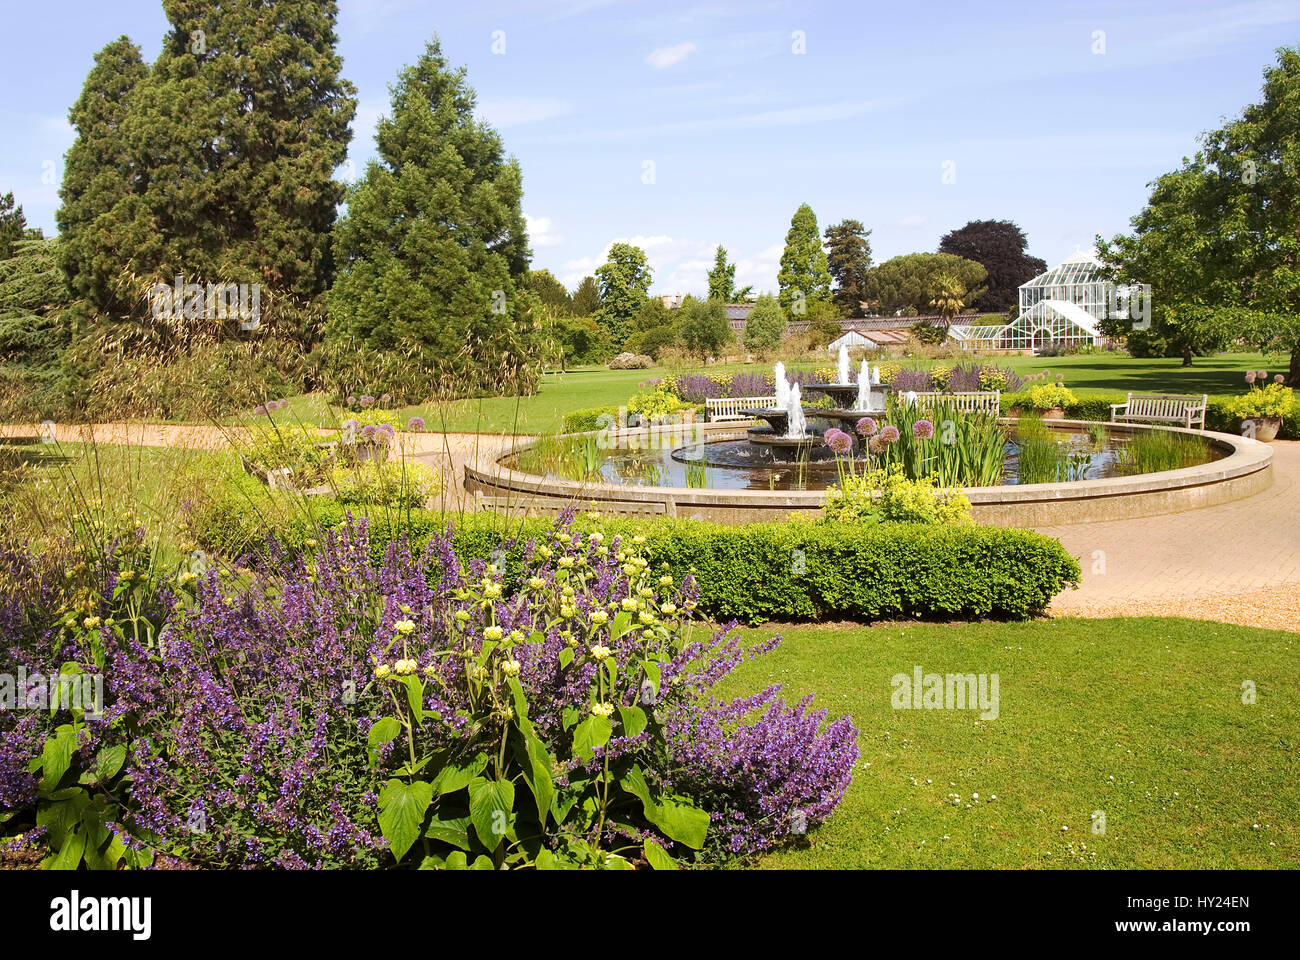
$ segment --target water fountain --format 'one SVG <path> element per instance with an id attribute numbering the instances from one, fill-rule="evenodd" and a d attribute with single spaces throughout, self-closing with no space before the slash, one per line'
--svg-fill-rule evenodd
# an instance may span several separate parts
<path id="1" fill-rule="evenodd" d="M 878 367 L 872 372 L 866 359 L 862 360 L 857 383 L 849 382 L 849 361 L 847 348 L 841 344 L 838 360 L 838 383 L 809 384 L 808 389 L 831 397 L 832 409 L 818 409 L 815 415 L 838 421 L 856 421 L 864 416 L 885 414 L 885 388 L 880 384 Z"/>

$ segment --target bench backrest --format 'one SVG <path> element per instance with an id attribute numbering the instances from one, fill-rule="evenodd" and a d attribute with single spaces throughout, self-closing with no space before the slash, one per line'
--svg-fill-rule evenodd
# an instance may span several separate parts
<path id="1" fill-rule="evenodd" d="M 1204 410 L 1207 400 L 1207 395 L 1194 396 L 1190 395 L 1147 395 L 1128 393 L 1128 415 L 1133 416 L 1172 417 L 1183 417 L 1189 410 L 1196 411 Z"/>
<path id="2" fill-rule="evenodd" d="M 706 413 L 710 416 L 718 415 L 729 416 L 738 416 L 742 410 L 768 408 L 772 407 L 775 402 L 775 396 L 769 397 L 715 398 L 706 398 Z"/>
<path id="3" fill-rule="evenodd" d="M 984 412 L 996 414 L 1000 412 L 1000 391 L 962 391 L 953 393 L 931 392 L 918 392 L 916 396 L 918 405 L 931 406 L 937 403 L 950 403 L 963 412 Z"/>

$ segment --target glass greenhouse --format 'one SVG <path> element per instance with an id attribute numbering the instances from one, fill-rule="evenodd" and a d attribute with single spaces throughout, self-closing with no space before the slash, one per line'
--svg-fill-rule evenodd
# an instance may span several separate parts
<path id="1" fill-rule="evenodd" d="M 1105 341 L 1096 324 L 1105 315 L 1113 296 L 1111 283 L 1104 279 L 1101 263 L 1090 254 L 1080 251 L 1069 259 L 1028 281 L 1019 288 L 1020 312 L 1016 320 L 1001 326 L 979 325 L 953 325 L 949 335 L 966 350 L 1016 350 L 1035 349 L 1051 344 L 1100 344 Z"/>

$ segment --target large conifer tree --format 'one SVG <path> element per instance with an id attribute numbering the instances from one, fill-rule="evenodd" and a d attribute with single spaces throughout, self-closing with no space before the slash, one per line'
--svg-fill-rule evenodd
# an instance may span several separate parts
<path id="1" fill-rule="evenodd" d="M 792 218 L 779 266 L 778 279 L 780 289 L 779 300 L 788 315 L 802 316 L 808 307 L 815 303 L 829 304 L 831 300 L 831 277 L 826 254 L 822 247 L 816 215 L 806 202 L 799 207 Z"/>
<path id="2" fill-rule="evenodd" d="M 412 401 L 426 398 L 410 392 L 429 388 L 460 393 L 531 392 L 540 375 L 540 331 L 528 278 L 529 253 L 521 205 L 522 183 L 518 163 L 506 156 L 498 133 L 473 118 L 475 97 L 462 68 L 451 70 L 435 37 L 416 64 L 404 69 L 392 91 L 391 114 L 380 121 L 376 139 L 379 153 L 348 197 L 348 213 L 335 230 L 339 273 L 329 297 L 331 341 L 357 341 L 374 352 L 402 357 L 407 376 L 379 362 L 372 385 Z"/>

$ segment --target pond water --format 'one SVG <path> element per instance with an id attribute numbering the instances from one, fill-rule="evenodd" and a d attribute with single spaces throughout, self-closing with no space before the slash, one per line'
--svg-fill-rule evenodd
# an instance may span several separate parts
<path id="1" fill-rule="evenodd" d="M 598 448 L 589 438 L 584 445 L 581 438 L 554 438 L 503 460 L 503 465 L 528 473 L 559 479 L 597 481 L 616 485 L 729 490 L 799 491 L 824 489 L 837 483 L 838 471 L 833 453 L 820 442 L 797 451 L 752 443 L 747 439 L 727 439 L 702 442 L 654 442 L 649 449 Z M 1096 432 L 1056 429 L 1049 430 L 1046 458 L 1041 444 L 1035 458 L 1037 475 L 1025 482 L 1077 481 L 1152 472 L 1151 460 L 1133 455 L 1131 437 L 1095 428 Z M 1179 442 L 1179 462 L 1165 464 L 1155 469 L 1169 469 L 1217 460 L 1223 455 L 1206 442 L 1194 438 Z M 1020 484 L 1022 441 L 1012 428 L 1007 428 L 1002 485 Z"/>

